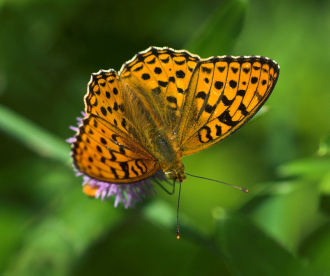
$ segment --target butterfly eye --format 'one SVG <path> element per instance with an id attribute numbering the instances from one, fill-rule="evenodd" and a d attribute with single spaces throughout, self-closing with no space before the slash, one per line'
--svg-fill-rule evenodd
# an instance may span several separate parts
<path id="1" fill-rule="evenodd" d="M 175 171 L 171 170 L 164 172 L 165 176 L 170 179 L 175 179 L 177 177 L 177 173 Z"/>
<path id="2" fill-rule="evenodd" d="M 184 172 L 184 168 L 181 169 L 183 170 L 169 170 L 165 172 L 164 171 L 165 176 L 169 179 L 173 179 L 181 183 L 186 179 L 185 173 Z"/>

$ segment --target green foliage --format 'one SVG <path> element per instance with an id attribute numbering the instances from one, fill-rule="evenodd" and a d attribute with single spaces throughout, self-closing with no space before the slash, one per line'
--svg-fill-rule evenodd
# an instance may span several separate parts
<path id="1" fill-rule="evenodd" d="M 212 275 L 236 276 L 269 275 L 328 275 L 330 270 L 328 258 L 330 251 L 330 167 L 329 143 L 330 93 L 327 88 L 330 40 L 328 27 L 330 8 L 328 1 L 271 1 L 215 0 L 201 1 L 173 0 L 158 2 L 147 0 L 141 5 L 134 1 L 21 1 L 0 1 L 0 135 L 1 143 L 0 190 L 0 272 L 4 275 Z M 117 69 L 137 52 L 151 46 L 168 46 L 179 49 L 184 48 L 205 58 L 211 55 L 263 55 L 275 59 L 281 66 L 280 80 L 267 104 L 268 110 L 230 138 L 210 149 L 184 159 L 187 172 L 243 186 L 251 191 L 247 194 L 220 184 L 189 177 L 182 185 L 181 212 L 181 240 L 176 240 L 176 196 L 171 197 L 159 189 L 159 194 L 132 210 L 112 207 L 114 203 L 88 199 L 81 191 L 81 179 L 74 176 L 69 159 L 69 145 L 64 141 L 73 134 L 68 128 L 83 109 L 83 97 L 91 73 L 103 69 Z"/>
<path id="2" fill-rule="evenodd" d="M 219 6 L 207 20 L 201 26 L 189 41 L 185 48 L 193 53 L 197 53 L 201 56 L 211 56 L 218 55 L 213 53 L 215 53 L 220 51 L 224 53 L 229 53 L 233 47 L 235 42 L 243 27 L 247 5 L 248 4 L 246 0 L 232 0 L 226 2 Z"/>

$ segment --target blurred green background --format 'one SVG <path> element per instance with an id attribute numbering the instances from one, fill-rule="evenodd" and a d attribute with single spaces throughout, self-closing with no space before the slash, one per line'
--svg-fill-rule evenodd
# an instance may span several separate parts
<path id="1" fill-rule="evenodd" d="M 0 0 L 0 177 L 0 275 L 251 275 L 330 275 L 330 122 L 329 66 L 330 62 L 330 2 L 325 0 L 254 0 L 203 1 L 179 0 L 156 1 L 28 0 Z M 169 196 L 159 188 L 157 196 L 149 199 L 135 209 L 113 208 L 113 202 L 89 199 L 81 191 L 82 179 L 74 176 L 69 156 L 70 146 L 64 141 L 74 134 L 69 128 L 83 109 L 83 98 L 91 73 L 110 68 L 119 70 L 122 64 L 149 46 L 168 46 L 178 49 L 186 49 L 205 58 L 214 55 L 264 55 L 276 60 L 281 66 L 280 79 L 262 114 L 250 122 L 233 136 L 210 149 L 188 157 L 184 160 L 187 172 L 223 181 L 248 188 L 250 192 L 246 194 L 224 185 L 190 177 L 183 183 L 181 202 L 181 240 L 176 240 L 175 225 L 177 195 Z"/>

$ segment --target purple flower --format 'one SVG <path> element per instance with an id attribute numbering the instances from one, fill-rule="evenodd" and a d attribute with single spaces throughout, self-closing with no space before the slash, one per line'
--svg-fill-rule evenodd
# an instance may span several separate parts
<path id="1" fill-rule="evenodd" d="M 161 180 L 165 179 L 164 173 L 162 171 L 158 171 L 155 175 L 146 179 L 136 182 L 128 184 L 118 184 L 106 182 L 91 178 L 88 176 L 84 175 L 83 179 L 84 191 L 87 194 L 96 198 L 101 198 L 103 201 L 113 196 L 115 197 L 114 207 L 118 207 L 119 203 L 124 203 L 125 208 L 134 207 L 138 202 L 142 202 L 145 197 L 148 196 L 155 195 L 156 193 L 154 186 L 152 183 L 153 180 Z"/>
<path id="2" fill-rule="evenodd" d="M 156 193 L 155 188 L 152 182 L 155 181 L 157 182 L 167 180 L 164 174 L 161 170 L 151 177 L 135 182 L 127 184 L 121 184 L 111 183 L 95 179 L 90 177 L 79 171 L 74 167 L 77 176 L 83 176 L 83 184 L 84 188 L 83 191 L 89 196 L 106 200 L 113 196 L 115 200 L 114 205 L 116 208 L 120 203 L 124 204 L 125 208 L 135 207 L 138 202 L 142 202 L 145 197 L 148 196 L 155 195 Z M 78 127 L 69 127 L 74 131 L 78 133 L 79 127 L 82 123 L 83 118 L 77 118 L 78 122 Z M 66 140 L 68 141 L 66 142 L 73 143 L 76 141 L 76 136 L 73 137 Z M 88 115 L 82 111 L 82 116 L 86 117 Z"/>

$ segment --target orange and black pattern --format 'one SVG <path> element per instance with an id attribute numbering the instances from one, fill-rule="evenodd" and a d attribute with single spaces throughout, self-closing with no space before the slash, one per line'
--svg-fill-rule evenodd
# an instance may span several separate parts
<path id="1" fill-rule="evenodd" d="M 178 51 L 168 48 L 152 47 L 138 54 L 131 60 L 124 64 L 119 73 L 113 70 L 102 70 L 92 75 L 85 98 L 85 111 L 87 115 L 79 129 L 72 151 L 75 165 L 78 170 L 93 178 L 113 183 L 132 183 L 151 176 L 160 169 L 184 172 L 184 168 L 181 162 L 181 157 L 206 149 L 227 137 L 248 121 L 261 107 L 269 97 L 276 84 L 279 74 L 279 65 L 269 58 L 258 56 L 222 56 L 203 59 L 184 50 Z"/>

